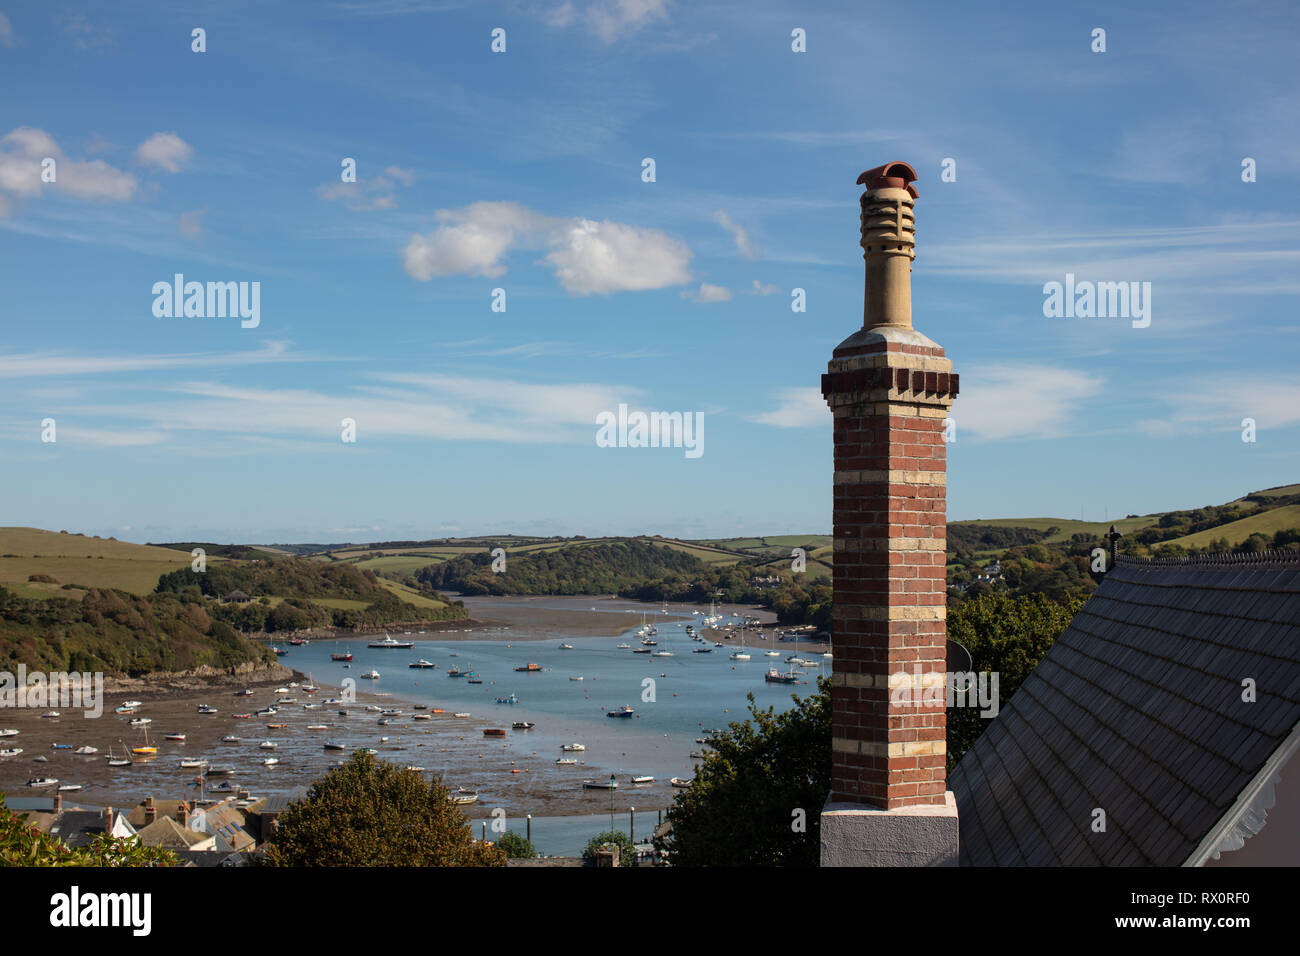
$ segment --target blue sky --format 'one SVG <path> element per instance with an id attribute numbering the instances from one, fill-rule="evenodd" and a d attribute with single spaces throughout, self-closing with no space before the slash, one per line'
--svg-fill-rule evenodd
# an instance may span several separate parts
<path id="1" fill-rule="evenodd" d="M 902 13 L 861 5 L 582 0 L 537 3 L 331 2 L 262 4 L 0 3 L 0 522 L 151 540 L 354 541 L 494 532 L 711 536 L 830 530 L 830 419 L 817 388 L 833 347 L 861 324 L 862 271 L 855 178 L 864 168 L 903 159 L 919 171 L 913 324 L 946 348 L 963 380 L 949 460 L 949 518 L 1054 515 L 1092 519 L 1213 503 L 1300 479 L 1297 293 L 1300 289 L 1300 158 L 1294 4 L 1090 4 L 1086 14 L 1043 5 L 936 3 Z M 678 448 L 597 448 L 595 415 L 618 407 L 704 413 L 704 455 L 691 460 Z M 154 317 L 152 285 L 178 273 L 192 281 L 260 282 L 260 320 Z M 1044 285 L 1070 273 L 1080 280 L 1151 283 L 1151 320 L 1044 317 Z M 356 159 L 357 183 L 340 181 L 343 158 Z M 56 159 L 56 182 L 39 181 L 43 158 Z M 356 420 L 357 441 L 341 442 L 341 419 Z M 806 290 L 807 312 L 791 312 L 792 289 Z M 1257 421 L 1257 442 L 1240 440 L 1245 417 Z M 191 51 L 193 28 L 206 30 L 206 53 Z M 1091 52 L 1093 28 L 1106 30 L 1106 52 Z M 57 442 L 41 442 L 44 418 L 55 419 Z M 493 29 L 505 29 L 506 52 L 491 52 Z M 506 290 L 506 311 L 492 312 L 492 289 Z M 806 31 L 806 52 L 791 51 L 793 29 Z M 1256 182 L 1241 181 L 1244 158 L 1255 160 Z"/>

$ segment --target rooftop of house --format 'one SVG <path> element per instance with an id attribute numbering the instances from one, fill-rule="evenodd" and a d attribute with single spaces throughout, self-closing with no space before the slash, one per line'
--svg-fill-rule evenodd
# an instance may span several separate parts
<path id="1" fill-rule="evenodd" d="M 187 813 L 192 812 L 187 801 L 166 799 L 153 800 L 153 807 L 156 812 L 156 818 L 170 817 L 177 818 L 180 812 L 180 807 L 184 804 Z M 147 815 L 148 801 L 142 801 L 129 811 L 127 818 L 130 823 L 138 829 L 148 825 Z"/>
<path id="2" fill-rule="evenodd" d="M 1292 552 L 1149 561 L 1121 557 L 1069 626 L 949 776 L 960 814 L 960 855 L 962 865 L 1196 865 L 1238 846 L 1262 826 L 1279 769 L 1300 744 L 1300 554 Z M 1096 830 L 1097 809 L 1105 812 L 1105 832 Z"/>
<path id="3" fill-rule="evenodd" d="M 142 844 L 146 846 L 173 849 L 188 849 L 212 839 L 210 835 L 197 832 L 183 827 L 169 816 L 161 816 L 150 824 L 137 832 Z"/>
<path id="4" fill-rule="evenodd" d="M 96 810 L 67 809 L 51 814 L 30 814 L 27 821 L 63 841 L 68 847 L 75 848 L 87 846 L 100 834 L 107 830 L 107 822 L 104 811 Z M 115 811 L 113 818 L 115 824 L 125 819 L 120 812 Z M 125 832 L 130 833 L 129 828 L 122 828 Z"/>

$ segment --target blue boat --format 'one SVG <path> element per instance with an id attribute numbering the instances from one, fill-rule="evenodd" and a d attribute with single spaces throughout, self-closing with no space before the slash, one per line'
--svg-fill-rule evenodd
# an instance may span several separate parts
<path id="1" fill-rule="evenodd" d="M 54 743 L 52 746 L 53 749 L 71 749 L 71 745 L 67 744 Z"/>
<path id="2" fill-rule="evenodd" d="M 516 695 L 512 693 L 509 697 L 497 698 L 496 701 L 499 704 L 517 704 L 519 701 Z"/>

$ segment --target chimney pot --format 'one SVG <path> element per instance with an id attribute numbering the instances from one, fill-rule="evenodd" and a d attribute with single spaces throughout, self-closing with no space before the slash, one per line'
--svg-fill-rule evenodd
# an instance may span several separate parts
<path id="1" fill-rule="evenodd" d="M 895 161 L 863 172 L 856 182 L 867 187 L 860 198 L 861 244 L 866 265 L 863 328 L 870 329 L 882 327 L 911 328 L 911 303 L 910 280 L 911 262 L 915 257 L 915 230 L 914 201 L 918 193 L 910 183 L 918 177 L 910 165 Z"/>

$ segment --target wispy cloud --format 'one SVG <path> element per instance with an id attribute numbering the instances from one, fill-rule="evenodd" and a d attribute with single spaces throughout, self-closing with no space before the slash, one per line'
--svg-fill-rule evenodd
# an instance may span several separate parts
<path id="1" fill-rule="evenodd" d="M 129 444 L 131 434 L 146 436 L 135 444 L 198 440 L 203 442 L 258 441 L 271 450 L 280 442 L 339 442 L 342 420 L 351 418 L 356 424 L 358 445 L 363 447 L 368 439 L 414 439 L 524 443 L 592 441 L 596 414 L 641 397 L 641 389 L 597 384 L 539 384 L 499 378 L 392 373 L 376 377 L 377 384 L 364 384 L 333 392 L 313 389 L 249 387 L 213 382 L 191 382 L 158 388 L 160 399 L 140 402 L 109 402 L 65 407 L 60 418 L 60 441 L 65 437 L 64 421 L 73 420 L 87 442 Z M 105 420 L 103 428 L 91 423 Z"/>
<path id="2" fill-rule="evenodd" d="M 829 426 L 832 420 L 829 408 L 819 389 L 811 387 L 787 388 L 778 393 L 778 406 L 775 410 L 748 417 L 751 421 L 776 427 L 787 428 Z"/>
<path id="3" fill-rule="evenodd" d="M 1068 437 L 1076 431 L 1085 403 L 1102 395 L 1105 379 L 1063 367 L 1003 364 L 961 369 L 962 391 L 951 415 L 957 425 L 958 440 L 970 434 L 985 440 Z"/>
<path id="4" fill-rule="evenodd" d="M 681 297 L 698 304 L 704 304 L 731 301 L 732 293 L 728 287 L 702 282 L 697 290 L 685 290 L 681 293 Z"/>
<path id="5" fill-rule="evenodd" d="M 756 259 L 762 252 L 753 241 L 747 230 L 735 222 L 725 210 L 717 210 L 714 214 L 715 221 L 725 230 L 731 234 L 739 252 L 747 259 Z"/>
<path id="6" fill-rule="evenodd" d="M 54 352 L 0 353 L 0 380 L 8 379 L 129 373 L 200 367 L 238 367 L 247 365 L 280 362 L 331 361 L 327 359 L 290 351 L 286 342 L 270 341 L 255 349 L 230 352 L 124 356 L 84 355 Z"/>

